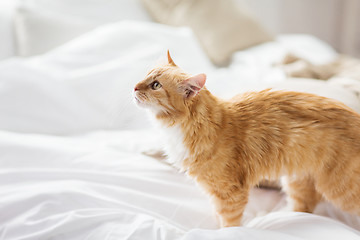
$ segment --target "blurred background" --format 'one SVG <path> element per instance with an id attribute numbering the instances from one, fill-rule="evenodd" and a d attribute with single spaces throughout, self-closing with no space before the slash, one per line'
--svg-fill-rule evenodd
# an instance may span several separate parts
<path id="1" fill-rule="evenodd" d="M 62 44 L 102 24 L 126 19 L 146 21 L 154 18 L 143 6 L 152 1 L 130 0 L 109 0 L 105 1 L 95 0 L 0 0 L 0 60 L 14 55 L 23 56 L 29 56 L 43 53 L 52 48 Z M 313 35 L 326 42 L 339 52 L 353 56 L 360 57 L 360 0 L 234 0 L 239 4 L 248 8 L 257 19 L 271 34 L 276 35 L 286 33 L 305 33 Z M 168 7 L 180 1 L 163 1 Z"/>
<path id="2" fill-rule="evenodd" d="M 359 57 L 360 55 L 360 1 L 356 0 L 266 0 L 245 0 L 246 3 L 261 22 L 274 34 L 291 33 L 305 33 L 313 35 L 328 43 L 339 52 Z"/>

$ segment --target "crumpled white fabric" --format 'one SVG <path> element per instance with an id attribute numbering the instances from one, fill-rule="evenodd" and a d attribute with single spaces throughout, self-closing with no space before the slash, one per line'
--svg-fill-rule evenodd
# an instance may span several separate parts
<path id="1" fill-rule="evenodd" d="M 206 198 L 191 181 L 172 168 L 140 153 L 144 146 L 151 147 L 148 143 L 154 144 L 154 132 L 100 132 L 77 137 L 64 137 L 33 134 L 21 134 L 1 131 L 0 136 L 1 167 L 0 172 L 0 227 L 2 239 L 112 239 L 117 236 L 125 239 L 141 234 L 147 236 L 152 232 L 156 237 L 161 232 L 163 239 L 173 239 L 173 236 L 178 236 L 191 226 L 204 227 L 216 227 L 216 223 L 206 221 L 213 218 Z M 204 201 L 198 209 L 196 206 Z"/>
<path id="2" fill-rule="evenodd" d="M 277 240 L 281 239 L 292 240 L 307 240 L 330 239 L 347 239 L 351 240 L 360 239 L 360 232 L 331 219 L 304 213 L 289 213 L 280 212 L 268 214 L 267 216 L 253 220 L 247 227 L 235 227 L 217 230 L 206 230 L 196 229 L 189 232 L 184 236 L 183 240 L 195 240 L 200 239 L 219 240 L 223 239 L 234 240 L 241 240 L 245 239 L 260 240 L 264 239 L 271 240 Z"/>

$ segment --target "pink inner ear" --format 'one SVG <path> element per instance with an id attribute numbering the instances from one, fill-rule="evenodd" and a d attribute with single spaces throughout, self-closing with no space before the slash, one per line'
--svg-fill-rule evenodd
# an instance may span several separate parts
<path id="1" fill-rule="evenodd" d="M 197 95 L 202 88 L 204 87 L 206 80 L 206 75 L 204 74 L 198 74 L 184 81 L 184 96 L 187 98 L 189 98 Z"/>
<path id="2" fill-rule="evenodd" d="M 204 74 L 199 74 L 197 75 L 196 75 L 186 80 L 187 82 L 191 87 L 192 88 L 196 89 L 198 91 L 202 88 L 204 87 L 206 80 L 206 75 Z"/>

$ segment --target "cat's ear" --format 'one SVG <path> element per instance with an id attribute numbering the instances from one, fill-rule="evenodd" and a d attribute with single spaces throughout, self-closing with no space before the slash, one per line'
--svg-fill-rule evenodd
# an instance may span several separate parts
<path id="1" fill-rule="evenodd" d="M 180 88 L 182 93 L 185 98 L 190 98 L 197 95 L 202 88 L 204 87 L 206 80 L 206 75 L 204 74 L 198 74 L 183 81 Z"/>
<path id="2" fill-rule="evenodd" d="M 173 66 L 177 66 L 176 65 L 172 59 L 170 55 L 169 50 L 167 50 L 167 53 L 168 63 Z"/>

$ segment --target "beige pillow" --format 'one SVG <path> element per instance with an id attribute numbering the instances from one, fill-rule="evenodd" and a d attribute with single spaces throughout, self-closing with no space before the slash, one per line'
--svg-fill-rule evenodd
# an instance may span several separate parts
<path id="1" fill-rule="evenodd" d="M 150 15 L 158 22 L 175 26 L 187 26 L 191 27 L 207 54 L 214 64 L 222 66 L 226 65 L 230 62 L 232 54 L 236 51 L 262 43 L 273 39 L 271 35 L 261 26 L 248 10 L 232 0 L 142 0 Z"/>

